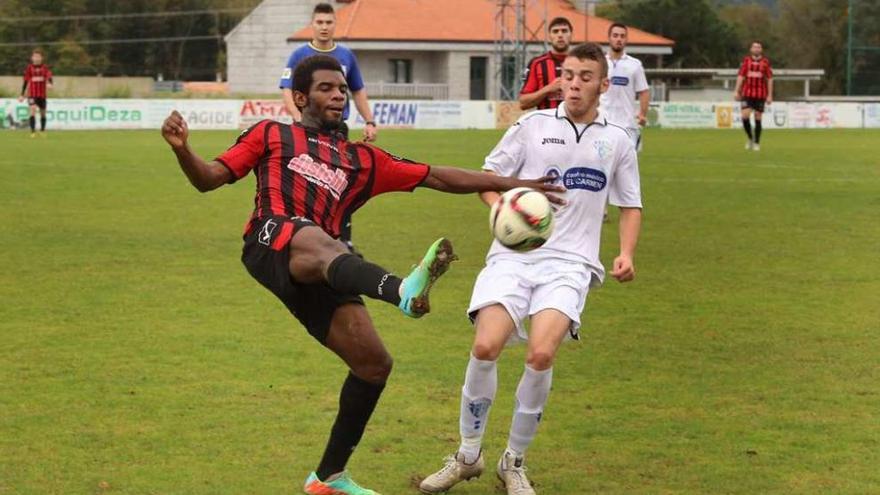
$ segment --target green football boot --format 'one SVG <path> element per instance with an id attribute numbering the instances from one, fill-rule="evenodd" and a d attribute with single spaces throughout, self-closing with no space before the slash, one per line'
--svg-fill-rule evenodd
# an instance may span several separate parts
<path id="1" fill-rule="evenodd" d="M 429 292 L 434 284 L 448 269 L 451 263 L 458 259 L 454 254 L 451 242 L 445 238 L 440 238 L 432 244 L 422 260 L 402 282 L 402 295 L 399 307 L 405 315 L 415 318 L 419 318 L 430 311 Z"/>

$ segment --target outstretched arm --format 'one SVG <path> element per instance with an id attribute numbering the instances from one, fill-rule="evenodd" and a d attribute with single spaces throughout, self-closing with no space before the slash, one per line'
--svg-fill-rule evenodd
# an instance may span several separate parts
<path id="1" fill-rule="evenodd" d="M 477 172 L 451 167 L 432 166 L 429 174 L 424 181 L 421 186 L 444 192 L 460 194 L 489 191 L 504 191 L 519 187 L 528 187 L 545 193 L 562 192 L 565 188 L 549 183 L 552 178 L 544 177 L 539 179 L 525 180 L 512 177 L 504 177 L 489 173 Z M 560 204 L 565 202 L 561 199 L 548 194 L 549 201 Z"/>
<path id="2" fill-rule="evenodd" d="M 188 144 L 188 127 L 180 112 L 173 111 L 171 115 L 166 119 L 162 127 L 162 136 L 171 147 L 176 156 L 181 169 L 195 188 L 201 192 L 206 192 L 217 188 L 234 178 L 229 169 L 218 162 L 207 162 L 195 153 Z"/>

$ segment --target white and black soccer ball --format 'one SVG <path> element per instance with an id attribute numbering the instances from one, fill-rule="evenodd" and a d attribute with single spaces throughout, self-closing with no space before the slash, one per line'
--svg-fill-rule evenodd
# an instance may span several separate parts
<path id="1" fill-rule="evenodd" d="M 541 246 L 548 240 L 552 233 L 554 224 L 553 213 L 550 203 L 544 194 L 533 189 L 522 187 L 506 191 L 491 208 L 490 217 L 490 228 L 493 235 L 501 244 L 510 249 L 522 252 L 530 251 Z"/>

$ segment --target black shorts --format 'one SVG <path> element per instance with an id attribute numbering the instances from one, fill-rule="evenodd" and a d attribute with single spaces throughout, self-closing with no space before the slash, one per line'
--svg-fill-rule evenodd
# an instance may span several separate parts
<path id="1" fill-rule="evenodd" d="M 767 100 L 761 99 L 746 98 L 741 101 L 741 108 L 743 109 L 750 108 L 757 112 L 764 113 L 765 101 Z"/>
<path id="2" fill-rule="evenodd" d="M 244 245 L 241 259 L 250 274 L 284 303 L 288 309 L 315 339 L 323 345 L 326 341 L 333 315 L 338 307 L 348 303 L 364 304 L 363 298 L 337 292 L 325 283 L 317 284 L 304 284 L 294 281 L 289 271 L 290 239 L 299 229 L 317 226 L 307 219 L 274 216 L 265 218 L 254 219 L 249 230 L 244 237 Z"/>
<path id="3" fill-rule="evenodd" d="M 47 106 L 47 102 L 46 98 L 29 98 L 28 100 L 28 104 L 31 105 L 35 105 L 39 108 L 43 110 L 45 110 Z"/>

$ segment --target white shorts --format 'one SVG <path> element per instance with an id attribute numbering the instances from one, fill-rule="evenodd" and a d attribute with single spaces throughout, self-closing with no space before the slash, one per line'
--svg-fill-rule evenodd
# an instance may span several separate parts
<path id="1" fill-rule="evenodd" d="M 526 319 L 545 309 L 555 309 L 566 315 L 571 321 L 570 338 L 577 339 L 580 319 L 593 275 L 590 269 L 582 263 L 551 259 L 530 263 L 508 259 L 490 259 L 476 280 L 468 312 L 472 323 L 480 309 L 496 304 L 502 305 L 510 315 L 516 326 L 516 331 L 511 337 L 509 343 L 528 340 L 528 334 L 523 323 Z"/>

